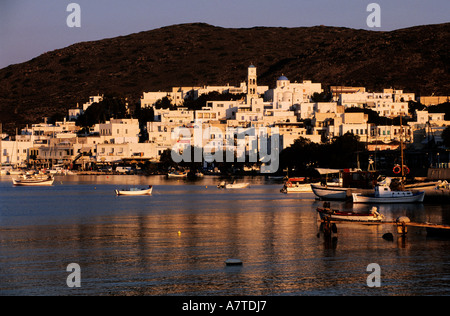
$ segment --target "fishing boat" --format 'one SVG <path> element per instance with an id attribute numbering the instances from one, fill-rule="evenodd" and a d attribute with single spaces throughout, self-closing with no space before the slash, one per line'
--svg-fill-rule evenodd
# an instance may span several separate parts
<path id="1" fill-rule="evenodd" d="M 247 183 L 238 183 L 235 181 L 232 183 L 227 183 L 224 181 L 223 181 L 216 187 L 220 188 L 231 189 L 241 189 L 246 188 L 251 184 Z"/>
<path id="2" fill-rule="evenodd" d="M 351 211 L 345 211 L 335 210 L 331 209 L 329 204 L 324 203 L 324 207 L 316 209 L 322 220 L 326 219 L 342 221 L 366 222 L 379 222 L 385 217 L 378 212 L 376 207 L 372 207 L 371 211 L 364 213 L 358 213 Z"/>
<path id="3" fill-rule="evenodd" d="M 13 184 L 15 186 L 49 186 L 53 185 L 54 179 L 55 178 L 51 175 L 46 175 L 42 174 L 32 175 L 27 174 L 17 178 L 12 178 Z"/>
<path id="4" fill-rule="evenodd" d="M 137 196 L 147 195 L 151 195 L 153 187 L 151 186 L 147 187 L 149 188 L 144 189 L 134 188 L 119 190 L 115 190 L 117 196 L 118 195 Z"/>
<path id="5" fill-rule="evenodd" d="M 425 195 L 425 191 L 419 191 L 415 192 L 411 191 L 392 191 L 388 185 L 377 185 L 375 188 L 375 192 L 372 194 L 352 193 L 353 201 L 355 203 L 412 203 L 422 203 Z"/>
<path id="6" fill-rule="evenodd" d="M 378 175 L 376 172 L 368 171 L 363 171 L 359 169 L 345 169 L 341 170 L 333 169 L 323 169 L 315 168 L 319 173 L 326 176 L 333 173 L 339 173 L 339 182 L 329 182 L 325 178 L 322 184 L 311 184 L 311 188 L 314 194 L 321 200 L 337 200 L 344 201 L 351 198 L 353 192 L 364 193 L 373 193 L 373 184 Z"/>
<path id="7" fill-rule="evenodd" d="M 312 192 L 311 184 L 305 182 L 305 178 L 303 177 L 301 178 L 289 178 L 284 184 L 280 192 L 285 193 L 297 193 Z M 320 183 L 316 183 L 317 186 Z"/>

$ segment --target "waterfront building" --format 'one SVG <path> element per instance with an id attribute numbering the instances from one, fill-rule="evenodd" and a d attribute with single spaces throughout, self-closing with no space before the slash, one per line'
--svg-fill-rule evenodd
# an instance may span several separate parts
<path id="1" fill-rule="evenodd" d="M 139 121 L 136 119 L 112 119 L 104 123 L 96 124 L 94 127 L 94 132 L 97 132 L 103 140 L 103 143 L 120 144 L 127 143 L 138 143 L 139 141 L 140 128 L 139 127 Z"/>

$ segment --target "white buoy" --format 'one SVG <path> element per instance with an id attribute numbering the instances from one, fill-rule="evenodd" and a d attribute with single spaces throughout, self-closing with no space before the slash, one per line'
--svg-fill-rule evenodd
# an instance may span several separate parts
<path id="1" fill-rule="evenodd" d="M 244 263 L 239 259 L 227 259 L 225 262 L 227 266 L 237 265 L 241 265 Z"/>

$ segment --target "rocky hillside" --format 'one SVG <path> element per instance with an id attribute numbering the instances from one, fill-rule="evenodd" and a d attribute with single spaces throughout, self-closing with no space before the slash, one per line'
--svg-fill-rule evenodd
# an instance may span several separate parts
<path id="1" fill-rule="evenodd" d="M 154 91 L 168 89 L 174 86 L 238 84 L 246 78 L 247 67 L 252 63 L 258 67 L 259 84 L 273 86 L 277 77 L 283 74 L 292 81 L 311 80 L 325 85 L 349 85 L 366 86 L 370 91 L 391 87 L 424 95 L 435 94 L 450 94 L 450 23 L 443 24 L 422 26 L 388 32 L 380 32 L 323 26 L 295 28 L 260 27 L 245 29 L 220 28 L 205 24 L 190 24 L 176 25 L 116 38 L 80 43 L 44 54 L 25 63 L 10 66 L 0 70 L 0 120 L 8 131 L 27 123 L 40 122 L 42 117 L 68 113 L 66 109 L 87 101 L 88 96 L 100 93 L 128 97 L 131 102 L 137 102 L 144 91 Z"/>

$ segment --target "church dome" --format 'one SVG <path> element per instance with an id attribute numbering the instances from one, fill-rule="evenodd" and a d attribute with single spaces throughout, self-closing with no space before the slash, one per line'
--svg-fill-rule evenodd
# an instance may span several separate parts
<path id="1" fill-rule="evenodd" d="M 288 78 L 285 76 L 284 75 L 280 76 L 277 80 L 278 81 L 288 81 Z"/>

